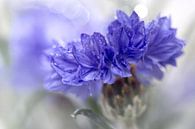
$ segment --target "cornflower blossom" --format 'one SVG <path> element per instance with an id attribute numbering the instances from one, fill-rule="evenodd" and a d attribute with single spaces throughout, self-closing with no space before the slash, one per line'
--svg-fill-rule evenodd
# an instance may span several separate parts
<path id="1" fill-rule="evenodd" d="M 49 56 L 51 61 L 51 67 L 53 68 L 52 77 L 51 75 L 47 82 L 47 87 L 48 89 L 57 91 L 60 90 L 67 91 L 71 90 L 70 91 L 76 87 L 80 86 L 84 88 L 82 88 L 82 93 L 84 96 L 89 94 L 84 94 L 83 92 L 90 90 L 90 93 L 91 92 L 95 91 L 93 89 L 97 87 L 101 87 L 102 83 L 113 83 L 113 82 L 115 78 L 110 68 L 111 63 L 109 57 L 113 58 L 112 57 L 111 55 L 105 55 L 109 52 L 109 47 L 106 42 L 104 36 L 99 33 L 95 32 L 91 36 L 87 34 L 81 34 L 81 38 L 79 42 L 73 42 L 69 43 L 67 48 L 63 48 L 62 46 L 57 45 L 52 53 L 55 53 Z"/>
<path id="2" fill-rule="evenodd" d="M 137 75 L 140 80 L 145 84 L 149 84 L 152 79 L 152 78 L 161 79 L 163 78 L 163 73 L 162 68 L 164 68 L 168 65 L 176 66 L 176 58 L 182 55 L 182 50 L 184 45 L 184 41 L 181 40 L 176 37 L 176 29 L 172 28 L 171 26 L 171 22 L 170 18 L 164 17 L 160 17 L 148 24 L 146 28 L 146 36 L 148 43 L 147 50 L 146 50 L 142 60 L 137 64 Z"/>
<path id="3" fill-rule="evenodd" d="M 75 91 L 83 90 L 92 94 L 91 90 L 97 95 L 99 91 L 94 89 L 100 89 L 104 84 L 108 84 L 109 87 L 115 84 L 120 77 L 128 84 L 134 85 L 135 81 L 138 87 L 143 87 L 140 85 L 146 85 L 150 83 L 153 77 L 160 79 L 163 77 L 162 67 L 166 67 L 168 64 L 176 66 L 176 58 L 182 54 L 182 49 L 184 45 L 184 42 L 176 37 L 176 29 L 171 28 L 171 21 L 166 17 L 162 17 L 155 20 L 146 25 L 140 20 L 138 15 L 134 12 L 129 16 L 121 11 L 117 11 L 117 18 L 108 25 L 108 29 L 107 38 L 97 32 L 93 33 L 91 36 L 87 34 L 81 34 L 80 40 L 77 42 L 70 42 L 67 48 L 65 48 L 58 45 L 53 49 L 53 53 L 49 55 L 53 75 L 48 78 L 46 87 L 50 90 L 61 91 L 65 92 L 73 90 L 70 89 L 78 89 Z M 82 96 L 87 96 L 82 92 L 77 93 L 75 94 Z M 128 83 L 124 80 L 127 80 L 130 79 Z"/>
<path id="4" fill-rule="evenodd" d="M 113 65 L 115 66 L 114 69 L 115 73 L 120 73 L 119 75 L 122 77 L 126 77 L 130 76 L 130 64 L 134 64 L 141 59 L 147 46 L 147 42 L 146 39 L 144 22 L 139 20 L 139 18 L 136 12 L 132 12 L 131 16 L 129 16 L 123 12 L 121 11 L 117 11 L 117 19 L 112 22 L 111 23 L 108 27 L 108 33 L 107 35 L 110 46 L 114 47 L 115 59 Z"/>

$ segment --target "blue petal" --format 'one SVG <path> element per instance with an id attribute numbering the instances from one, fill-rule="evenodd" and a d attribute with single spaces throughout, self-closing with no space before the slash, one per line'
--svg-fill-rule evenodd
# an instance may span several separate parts
<path id="1" fill-rule="evenodd" d="M 176 37 L 176 29 L 171 28 L 171 23 L 170 19 L 166 17 L 162 17 L 155 20 L 150 23 L 149 24 L 146 29 L 147 30 L 146 37 L 147 43 L 148 41 L 147 49 L 144 55 L 143 59 L 143 63 L 139 63 L 137 66 L 139 70 L 138 71 L 138 75 L 142 74 L 142 76 L 147 76 L 148 78 L 148 83 L 153 78 L 161 79 L 163 75 L 162 68 L 162 67 L 166 67 L 167 65 L 171 65 L 176 66 L 176 58 L 180 56 L 183 52 L 182 51 L 183 45 L 184 47 L 184 42 Z"/>
<path id="2" fill-rule="evenodd" d="M 128 15 L 122 11 L 120 10 L 116 12 L 117 16 L 117 20 L 118 19 L 120 23 L 124 24 L 128 23 L 129 19 Z"/>

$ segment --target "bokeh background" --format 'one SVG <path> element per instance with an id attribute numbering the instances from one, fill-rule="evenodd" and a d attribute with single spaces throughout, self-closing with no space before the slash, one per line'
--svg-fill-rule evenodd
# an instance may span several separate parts
<path id="1" fill-rule="evenodd" d="M 69 41 L 79 39 L 79 34 L 83 32 L 90 33 L 96 31 L 106 34 L 106 25 L 114 18 L 116 10 L 120 9 L 130 14 L 134 9 L 143 20 L 148 21 L 158 16 L 171 16 L 173 27 L 178 28 L 177 35 L 186 42 L 184 53 L 178 60 L 178 64 L 176 68 L 168 67 L 163 80 L 153 82 L 154 86 L 149 93 L 151 103 L 150 110 L 144 118 L 140 125 L 144 129 L 195 129 L 195 55 L 195 1 L 193 0 L 0 0 L 0 129 L 88 129 L 92 128 L 88 122 L 87 118 L 81 116 L 75 120 L 70 115 L 75 109 L 87 106 L 76 97 L 69 95 L 65 95 L 49 92 L 44 89 L 43 82 L 43 78 L 48 64 L 42 64 L 41 60 L 43 57 L 39 55 L 43 50 L 51 45 L 50 42 L 52 39 L 56 39 L 63 43 Z"/>

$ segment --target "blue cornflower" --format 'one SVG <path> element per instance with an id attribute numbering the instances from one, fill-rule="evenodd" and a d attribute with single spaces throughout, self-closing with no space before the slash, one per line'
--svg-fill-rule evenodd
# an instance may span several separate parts
<path id="1" fill-rule="evenodd" d="M 128 16 L 123 12 L 118 10 L 117 15 L 117 19 L 112 22 L 108 27 L 108 33 L 107 35 L 109 43 L 114 49 L 115 57 L 113 64 L 113 71 L 123 77 L 127 77 L 130 76 L 130 64 L 133 64 L 140 60 L 143 55 L 147 45 L 145 33 L 145 29 L 144 22 L 139 20 L 139 18 L 135 11 L 130 15 L 132 16 Z"/>
<path id="2" fill-rule="evenodd" d="M 145 83 L 149 83 L 149 82 L 153 77 L 158 79 L 162 79 L 163 75 L 163 73 L 162 68 L 168 66 L 166 65 L 171 65 L 176 66 L 176 58 L 180 56 L 183 52 L 182 51 L 183 45 L 184 47 L 184 42 L 176 37 L 176 29 L 171 28 L 171 22 L 170 18 L 165 17 L 161 17 L 156 20 L 155 20 L 148 24 L 146 28 L 146 35 L 148 43 L 147 49 L 144 55 L 142 60 L 137 64 L 137 73 L 139 78 Z"/>
<path id="3" fill-rule="evenodd" d="M 67 45 L 69 46 L 65 48 L 58 45 L 54 48 L 53 54 L 49 56 L 52 70 L 52 74 L 47 81 L 47 88 L 50 90 L 79 93 L 78 95 L 80 95 L 85 98 L 89 95 L 88 93 L 98 94 L 103 84 L 103 83 L 107 83 L 112 84 L 116 81 L 116 78 L 130 77 L 131 73 L 135 79 L 139 79 L 142 83 L 149 82 L 154 77 L 160 80 L 163 76 L 162 67 L 165 67 L 169 64 L 175 66 L 176 64 L 176 58 L 182 54 L 182 49 L 184 45 L 183 41 L 176 38 L 176 29 L 171 28 L 170 18 L 169 20 L 166 16 L 153 21 L 146 26 L 145 26 L 143 21 L 140 21 L 138 15 L 134 12 L 128 17 L 123 11 L 117 11 L 117 19 L 112 22 L 108 27 L 108 35 L 107 33 L 108 43 L 102 34 L 96 32 L 91 35 L 85 34 L 81 34 L 80 41 L 78 42 L 72 42 Z M 133 74 L 131 67 L 136 68 Z"/>
<path id="4" fill-rule="evenodd" d="M 111 71 L 110 66 L 110 56 L 112 59 L 112 55 L 105 56 L 108 52 L 109 54 L 109 48 L 103 35 L 102 34 L 94 32 L 93 35 L 81 34 L 81 41 L 79 42 L 70 42 L 67 48 L 60 47 L 62 46 L 57 46 L 54 50 L 54 54 L 50 56 L 51 64 L 51 66 L 53 70 L 53 76 L 51 76 L 48 80 L 47 88 L 51 90 L 58 90 L 69 91 L 65 89 L 69 89 L 72 90 L 72 88 L 79 86 L 83 86 L 84 90 L 88 89 L 90 87 L 94 88 L 99 87 L 101 83 L 112 83 L 114 80 L 114 75 Z"/>

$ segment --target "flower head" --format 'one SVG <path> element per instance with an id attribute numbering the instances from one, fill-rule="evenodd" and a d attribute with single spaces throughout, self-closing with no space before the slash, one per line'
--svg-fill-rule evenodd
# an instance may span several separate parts
<path id="1" fill-rule="evenodd" d="M 117 14 L 117 19 L 112 22 L 108 27 L 108 32 L 107 36 L 109 41 L 109 44 L 114 48 L 115 56 L 114 69 L 116 73 L 121 73 L 120 76 L 125 77 L 131 76 L 130 75 L 130 69 L 129 64 L 134 63 L 135 63 L 139 60 L 140 60 L 144 53 L 145 49 L 147 45 L 145 34 L 145 31 L 144 22 L 139 20 L 139 19 L 138 15 L 134 12 L 130 15 L 132 16 L 127 16 L 124 12 L 120 11 L 118 11 Z"/>
<path id="2" fill-rule="evenodd" d="M 55 54 L 54 54 L 50 56 L 51 60 L 51 66 L 54 72 L 54 76 L 49 78 L 48 88 L 52 90 L 53 89 L 59 88 L 60 89 L 64 87 L 64 89 L 77 86 L 84 86 L 89 85 L 95 88 L 97 83 L 98 84 L 99 84 L 103 82 L 106 83 L 112 83 L 114 80 L 114 74 L 111 72 L 110 67 L 109 56 L 105 56 L 108 51 L 108 47 L 105 38 L 99 33 L 94 32 L 93 35 L 81 34 L 81 38 L 80 42 L 75 42 L 69 43 L 69 47 L 65 48 L 61 47 L 62 46 L 57 46 L 54 51 Z M 53 82 L 57 79 L 57 83 Z M 57 84 L 58 85 L 53 85 L 53 84 Z"/>
<path id="3" fill-rule="evenodd" d="M 176 66 L 176 58 L 180 56 L 183 52 L 182 51 L 183 45 L 184 47 L 184 42 L 176 37 L 176 29 L 171 28 L 171 22 L 169 18 L 165 17 L 162 17 L 155 20 L 150 23 L 149 24 L 146 29 L 147 31 L 146 35 L 148 43 L 147 49 L 144 55 L 142 60 L 137 64 L 137 68 L 139 76 L 142 76 L 142 80 L 143 79 L 147 82 L 153 77 L 160 79 L 163 77 L 162 67 L 166 67 L 167 65 L 171 65 Z"/>
<path id="4" fill-rule="evenodd" d="M 52 76 L 48 79 L 47 88 L 51 90 L 64 91 L 68 91 L 77 92 L 83 90 L 83 93 L 90 90 L 89 93 L 95 89 L 101 89 L 103 83 L 110 86 L 118 80 L 128 78 L 135 77 L 139 84 L 151 81 L 152 77 L 159 79 L 163 77 L 162 67 L 165 67 L 169 64 L 176 65 L 176 58 L 182 54 L 182 50 L 184 42 L 176 38 L 176 30 L 171 27 L 170 23 L 170 19 L 163 17 L 153 21 L 146 26 L 145 26 L 143 21 L 140 21 L 138 15 L 134 12 L 128 17 L 123 11 L 117 11 L 117 19 L 112 22 L 108 27 L 108 35 L 107 33 L 108 43 L 102 34 L 95 32 L 91 35 L 86 34 L 82 33 L 79 42 L 72 42 L 67 45 L 69 46 L 65 48 L 58 45 L 56 47 L 54 50 L 54 54 L 50 55 L 51 64 L 52 70 Z M 83 95 L 87 97 L 87 94 Z M 134 72 L 131 71 L 133 68 Z M 94 92 L 98 93 L 99 91 Z M 76 88 L 81 87 L 83 88 Z"/>

